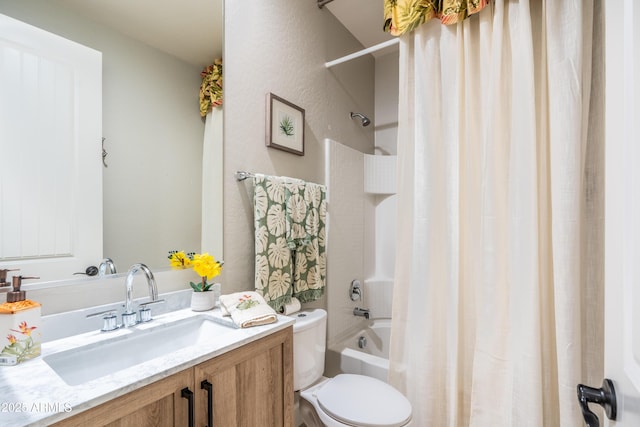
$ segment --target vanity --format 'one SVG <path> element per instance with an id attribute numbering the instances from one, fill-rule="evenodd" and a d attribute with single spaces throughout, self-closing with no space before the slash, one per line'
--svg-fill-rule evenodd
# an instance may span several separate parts
<path id="1" fill-rule="evenodd" d="M 18 365 L 0 367 L 0 388 L 3 392 L 0 410 L 0 424 L 15 426 L 90 426 L 107 425 L 130 426 L 253 426 L 257 425 L 293 426 L 293 403 L 292 318 L 281 316 L 272 324 L 238 330 L 217 308 L 207 312 L 194 312 L 189 309 L 182 309 L 156 316 L 151 322 L 109 332 L 93 331 L 43 343 L 41 356 Z"/>

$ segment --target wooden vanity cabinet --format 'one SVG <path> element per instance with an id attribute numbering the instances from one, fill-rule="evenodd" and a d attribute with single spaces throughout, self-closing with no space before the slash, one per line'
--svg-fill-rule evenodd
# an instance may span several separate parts
<path id="1" fill-rule="evenodd" d="M 189 403 L 182 395 L 185 388 L 192 392 L 194 400 L 193 426 L 238 427 L 273 426 L 293 427 L 293 371 L 292 326 L 226 353 L 181 372 L 117 398 L 55 424 L 56 427 L 80 426 L 138 427 L 165 426 L 189 427 Z M 211 403 L 213 423 L 209 420 L 209 407 Z"/>
<path id="2" fill-rule="evenodd" d="M 208 418 L 208 393 L 202 388 L 204 380 L 213 385 L 213 426 L 236 426 L 240 427 L 273 426 L 293 426 L 293 394 L 292 327 L 284 330 L 203 363 L 195 367 L 195 380 L 199 393 L 196 403 L 197 420 L 205 420 L 203 425 L 210 425 Z"/>
<path id="3" fill-rule="evenodd" d="M 85 427 L 90 426 L 133 427 L 150 426 L 161 427 L 187 426 L 188 408 L 185 399 L 181 397 L 181 391 L 187 387 L 193 387 L 194 373 L 192 368 L 173 375 L 126 394 L 57 423 L 53 426 L 60 427 Z"/>

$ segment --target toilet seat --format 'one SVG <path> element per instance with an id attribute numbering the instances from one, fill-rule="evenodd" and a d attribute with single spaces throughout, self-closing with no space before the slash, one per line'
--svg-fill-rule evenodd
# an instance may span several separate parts
<path id="1" fill-rule="evenodd" d="M 340 374 L 324 383 L 314 394 L 321 409 L 332 418 L 341 423 L 352 426 L 367 427 L 398 427 L 405 426 L 411 418 L 412 409 L 408 400 L 398 391 L 386 383 L 374 378 L 361 375 L 347 374 Z"/>

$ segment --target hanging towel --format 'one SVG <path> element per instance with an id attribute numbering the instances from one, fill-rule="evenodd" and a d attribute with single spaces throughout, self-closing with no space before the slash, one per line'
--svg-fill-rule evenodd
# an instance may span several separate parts
<path id="1" fill-rule="evenodd" d="M 287 226 L 286 235 L 288 246 L 292 252 L 294 277 L 293 282 L 293 295 L 302 302 L 307 302 L 319 299 L 323 295 L 326 271 L 325 244 L 326 198 L 326 191 L 324 186 L 313 183 L 304 183 L 300 185 L 295 184 L 285 185 L 285 199 Z"/>
<path id="2" fill-rule="evenodd" d="M 269 305 L 277 311 L 282 309 L 295 296 L 302 302 L 314 301 L 324 294 L 326 270 L 325 244 L 326 190 L 324 186 L 290 178 L 256 175 L 255 179 L 254 206 L 256 267 L 255 286 L 257 291 L 262 294 Z"/>
<path id="3" fill-rule="evenodd" d="M 243 328 L 268 324 L 277 321 L 277 316 L 275 311 L 268 305 L 260 294 L 252 291 L 240 292 L 220 296 L 220 304 L 223 315 L 231 317 L 233 321 L 238 327 Z"/>

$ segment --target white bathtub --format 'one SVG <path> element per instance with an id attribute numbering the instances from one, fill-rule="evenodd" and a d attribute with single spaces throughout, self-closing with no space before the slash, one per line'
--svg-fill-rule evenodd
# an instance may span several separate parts
<path id="1" fill-rule="evenodd" d="M 339 343 L 328 348 L 326 355 L 325 375 L 332 377 L 340 373 L 362 374 L 376 378 L 386 382 L 389 365 L 390 327 L 391 319 L 377 319 L 371 321 L 369 326 L 348 337 Z M 366 343 L 361 349 L 358 342 Z"/>

